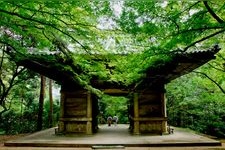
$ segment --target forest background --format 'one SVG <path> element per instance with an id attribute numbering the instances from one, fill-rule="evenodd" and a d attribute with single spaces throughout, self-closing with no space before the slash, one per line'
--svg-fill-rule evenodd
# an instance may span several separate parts
<path id="1" fill-rule="evenodd" d="M 219 137 L 225 137 L 225 73 L 224 35 L 225 29 L 225 3 L 221 1 L 141 1 L 96 1 L 90 2 L 86 1 L 44 2 L 28 2 L 0 1 L 0 8 L 0 97 L 0 134 L 14 134 L 32 132 L 57 125 L 57 120 L 59 116 L 59 109 L 60 97 L 52 91 L 61 87 L 50 80 L 19 65 L 19 61 L 34 54 L 42 59 L 49 59 L 48 55 L 60 51 L 64 59 L 77 60 L 69 65 L 78 67 L 86 73 L 79 74 L 74 70 L 74 75 L 78 82 L 86 88 L 92 88 L 89 84 L 89 80 L 93 76 L 126 85 L 140 80 L 142 72 L 150 66 L 168 60 L 167 55 L 178 51 L 198 51 L 207 49 L 218 43 L 222 49 L 215 59 L 192 72 L 177 79 L 166 85 L 167 97 L 168 123 L 175 126 L 190 128 L 202 133 L 213 135 Z M 121 123 L 127 123 L 127 99 L 122 97 L 114 97 L 104 96 L 100 101 L 101 111 L 104 119 L 108 114 L 118 114 Z M 106 67 L 92 60 L 73 55 L 79 53 L 93 56 L 100 53 L 109 55 L 109 59 L 113 62 Z M 141 56 L 128 57 L 119 61 L 115 54 L 128 54 L 138 52 Z M 112 68 L 116 68 L 112 73 Z"/>

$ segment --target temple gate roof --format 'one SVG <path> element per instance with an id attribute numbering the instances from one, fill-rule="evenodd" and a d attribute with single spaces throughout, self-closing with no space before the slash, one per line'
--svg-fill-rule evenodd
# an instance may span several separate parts
<path id="1" fill-rule="evenodd" d="M 117 83 L 95 78 L 91 79 L 90 82 L 91 86 L 99 89 L 114 88 L 119 88 L 124 89 L 122 88 L 134 89 L 132 90 L 150 87 L 156 84 L 160 85 L 165 84 L 183 75 L 188 73 L 211 60 L 215 58 L 215 55 L 220 49 L 218 45 L 216 45 L 211 48 L 204 50 L 200 51 L 186 52 L 181 51 L 170 53 L 172 59 L 168 62 L 164 63 L 160 63 L 159 65 L 151 66 L 145 70 L 143 77 L 137 82 L 133 83 L 129 85 L 124 85 Z M 75 66 L 71 68 L 67 68 L 66 65 L 70 63 L 70 60 L 64 59 L 61 57 L 59 53 L 54 53 L 50 54 L 30 54 L 25 57 L 21 58 L 16 62 L 23 66 L 29 69 L 41 74 L 52 79 L 56 81 L 62 85 L 74 85 L 82 87 L 82 85 L 78 84 L 79 82 L 77 78 L 74 78 L 74 76 L 79 76 L 80 73 L 82 73 L 82 69 Z M 13 57 L 17 57 L 16 55 Z"/>

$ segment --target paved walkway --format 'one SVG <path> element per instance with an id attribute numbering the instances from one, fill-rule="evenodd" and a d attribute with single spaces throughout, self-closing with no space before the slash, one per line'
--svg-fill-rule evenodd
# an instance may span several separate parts
<path id="1" fill-rule="evenodd" d="M 25 137 L 15 140 L 6 142 L 3 148 L 8 149 L 25 146 L 26 147 L 32 147 L 36 149 L 43 147 L 48 147 L 47 149 L 51 149 L 50 146 L 54 149 L 62 147 L 70 149 L 71 147 L 76 148 L 83 150 L 97 149 L 135 149 L 135 147 L 141 150 L 141 148 L 153 148 L 158 149 L 156 148 L 171 147 L 182 147 L 183 150 L 186 147 L 197 147 L 195 146 L 206 147 L 221 148 L 220 142 L 194 133 L 195 132 L 184 130 L 186 129 L 175 128 L 174 134 L 166 135 L 131 135 L 128 131 L 128 125 L 120 124 L 116 126 L 109 127 L 106 125 L 99 125 L 99 132 L 93 135 L 62 135 L 58 136 L 54 134 L 54 128 L 35 133 Z"/>

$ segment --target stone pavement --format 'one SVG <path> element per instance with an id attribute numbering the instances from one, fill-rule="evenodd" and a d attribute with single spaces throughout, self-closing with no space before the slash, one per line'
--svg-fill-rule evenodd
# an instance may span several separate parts
<path id="1" fill-rule="evenodd" d="M 164 135 L 131 135 L 128 131 L 128 125 L 122 124 L 118 124 L 120 125 L 108 127 L 107 125 L 100 125 L 98 133 L 91 135 L 54 135 L 54 128 L 35 133 L 25 137 L 20 138 L 16 140 L 6 142 L 4 147 L 0 148 L 1 149 L 3 148 L 11 150 L 13 148 L 18 150 L 27 149 L 51 149 L 78 149 L 82 150 L 101 149 L 126 149 L 133 150 L 138 149 L 142 150 L 155 149 L 164 149 L 168 150 L 168 147 L 175 149 L 186 149 L 190 148 L 191 149 L 212 148 L 222 148 L 220 142 L 200 135 L 196 134 L 192 131 L 179 128 L 174 128 L 174 134 Z"/>

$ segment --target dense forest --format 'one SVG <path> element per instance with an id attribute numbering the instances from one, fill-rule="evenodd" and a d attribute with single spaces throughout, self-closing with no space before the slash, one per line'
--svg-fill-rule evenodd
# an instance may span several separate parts
<path id="1" fill-rule="evenodd" d="M 224 49 L 225 29 L 225 3 L 218 1 L 114 1 L 67 1 L 63 2 L 51 1 L 36 2 L 20 1 L 0 1 L 0 124 L 0 134 L 12 134 L 32 132 L 57 125 L 57 120 L 59 116 L 59 84 L 24 67 L 22 62 L 30 59 L 35 60 L 42 60 L 46 62 L 55 62 L 54 66 L 66 71 L 70 71 L 73 76 L 73 80 L 83 87 L 98 95 L 103 94 L 89 83 L 94 78 L 103 79 L 113 83 L 121 84 L 125 86 L 139 82 L 143 76 L 143 72 L 150 66 L 155 66 L 171 60 L 171 54 L 179 52 L 196 52 L 207 49 L 217 44 L 222 48 L 215 59 L 190 73 L 170 82 L 166 87 L 168 122 L 171 125 L 190 128 L 203 133 L 225 138 L 225 82 L 224 69 L 225 59 Z M 123 97 L 117 97 L 101 96 L 100 106 L 102 111 L 105 115 L 117 113 L 120 119 L 120 123 L 127 123 L 127 99 Z M 99 54 L 107 56 L 102 63 L 98 58 Z M 115 106 L 110 109 L 105 109 L 111 106 Z M 57 54 L 57 58 L 53 57 Z"/>

